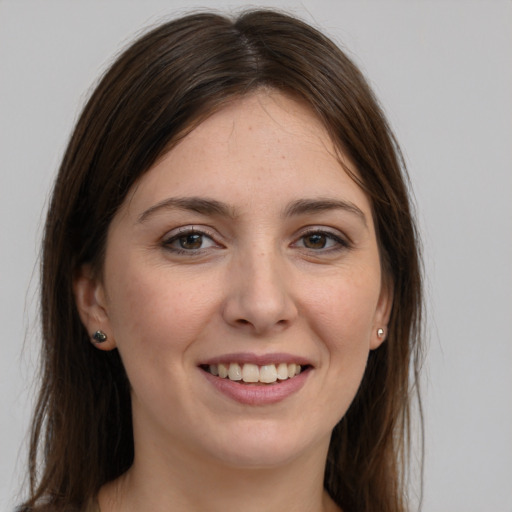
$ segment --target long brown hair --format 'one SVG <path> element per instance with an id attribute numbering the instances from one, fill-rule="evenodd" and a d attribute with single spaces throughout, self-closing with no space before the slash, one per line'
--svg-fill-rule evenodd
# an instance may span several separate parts
<path id="1" fill-rule="evenodd" d="M 422 299 L 420 261 L 416 234 L 408 193 L 408 179 L 397 143 L 369 87 L 358 69 L 334 43 L 304 22 L 275 11 L 248 11 L 233 20 L 213 13 L 193 14 L 164 24 L 147 33 L 126 50 L 109 69 L 87 103 L 73 133 L 57 177 L 45 229 L 42 268 L 42 383 L 32 428 L 30 458 L 30 495 L 21 510 L 79 511 L 103 484 L 121 475 L 134 461 L 129 383 L 116 350 L 108 353 L 94 349 L 76 311 L 72 288 L 73 277 L 80 266 L 89 262 L 97 272 L 101 272 L 107 228 L 131 186 L 151 167 L 155 160 L 202 120 L 230 100 L 265 86 L 299 97 L 309 105 L 328 130 L 336 146 L 354 161 L 359 172 L 359 183 L 370 197 L 384 272 L 393 285 L 394 295 L 387 341 L 370 354 L 362 384 L 348 412 L 334 429 L 326 466 L 325 487 L 343 511 L 404 511 L 407 506 L 403 481 L 408 454 L 411 390 L 416 382 L 420 352 Z"/>

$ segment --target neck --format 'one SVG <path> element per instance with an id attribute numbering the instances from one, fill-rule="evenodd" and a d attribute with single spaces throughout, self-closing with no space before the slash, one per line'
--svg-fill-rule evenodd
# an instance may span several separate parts
<path id="1" fill-rule="evenodd" d="M 99 496 L 101 512 L 128 512 L 144 510 L 155 512 L 197 512 L 207 510 L 211 512 L 251 512 L 292 510 L 296 512 L 330 512 L 339 510 L 323 489 L 323 477 L 327 445 L 302 455 L 278 467 L 264 468 L 241 468 L 205 459 L 199 461 L 189 454 L 169 453 L 156 449 L 154 453 L 144 453 L 144 457 L 137 457 L 129 471 L 113 482 L 103 487 Z"/>

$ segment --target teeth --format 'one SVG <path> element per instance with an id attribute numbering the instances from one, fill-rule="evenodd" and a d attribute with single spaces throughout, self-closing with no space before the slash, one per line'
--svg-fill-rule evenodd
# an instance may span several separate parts
<path id="1" fill-rule="evenodd" d="M 255 383 L 259 381 L 260 377 L 260 371 L 257 365 L 253 364 L 244 364 L 242 371 L 242 380 L 245 382 Z"/>
<path id="2" fill-rule="evenodd" d="M 237 381 L 242 380 L 242 370 L 239 364 L 235 363 L 231 363 L 229 367 L 228 376 L 230 380 Z"/>
<path id="3" fill-rule="evenodd" d="M 219 377 L 224 378 L 226 378 L 228 375 L 228 368 L 227 366 L 223 364 L 219 364 L 218 367 L 218 373 Z M 210 372 L 214 375 L 216 374 L 214 372 Z M 210 365 L 214 367 L 217 365 Z"/>
<path id="4" fill-rule="evenodd" d="M 242 381 L 248 383 L 257 383 L 259 382 L 268 384 L 289 379 L 299 374 L 302 369 L 300 365 L 294 363 L 288 364 L 285 363 L 273 364 L 259 366 L 255 364 L 248 363 L 241 365 L 237 363 L 221 363 L 217 365 L 208 365 L 208 371 L 213 375 L 222 378 L 228 378 L 234 381 Z"/>
<path id="5" fill-rule="evenodd" d="M 275 365 L 271 364 L 273 365 L 265 365 L 260 368 L 260 381 L 264 383 L 271 383 L 276 382 L 277 378 L 277 371 Z"/>
<path id="6" fill-rule="evenodd" d="M 289 374 L 288 369 L 288 365 L 285 363 L 280 363 L 277 367 L 276 371 L 277 375 L 277 379 L 281 380 L 285 380 L 288 378 Z"/>

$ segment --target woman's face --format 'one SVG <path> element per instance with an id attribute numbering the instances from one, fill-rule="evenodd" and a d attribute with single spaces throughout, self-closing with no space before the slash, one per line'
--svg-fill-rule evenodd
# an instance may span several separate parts
<path id="1" fill-rule="evenodd" d="M 197 127 L 152 167 L 133 187 L 109 228 L 102 282 L 80 277 L 76 284 L 78 304 L 89 332 L 102 328 L 110 338 L 101 348 L 118 348 L 131 383 L 136 451 L 166 451 L 175 457 L 207 459 L 238 467 L 277 466 L 300 456 L 327 450 L 331 430 L 346 412 L 358 389 L 370 350 L 381 344 L 376 329 L 385 326 L 391 305 L 389 289 L 384 288 L 369 199 L 342 168 L 326 130 L 307 107 L 275 91 L 258 92 L 230 104 Z M 347 159 L 344 163 L 355 170 Z"/>

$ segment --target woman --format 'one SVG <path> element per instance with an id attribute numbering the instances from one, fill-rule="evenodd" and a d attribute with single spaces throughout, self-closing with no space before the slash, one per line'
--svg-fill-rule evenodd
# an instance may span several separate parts
<path id="1" fill-rule="evenodd" d="M 373 96 L 359 71 L 331 41 L 299 20 L 271 11 L 252 11 L 233 20 L 214 14 L 194 14 L 163 25 L 140 38 L 118 58 L 96 89 L 79 120 L 60 169 L 47 219 L 42 270 L 43 380 L 31 437 L 31 495 L 21 509 L 38 511 L 225 510 L 364 511 L 402 511 L 408 506 L 403 482 L 408 444 L 410 385 L 417 373 L 421 311 L 421 280 L 417 245 L 399 149 Z M 41 448 L 41 473 L 35 470 Z"/>

